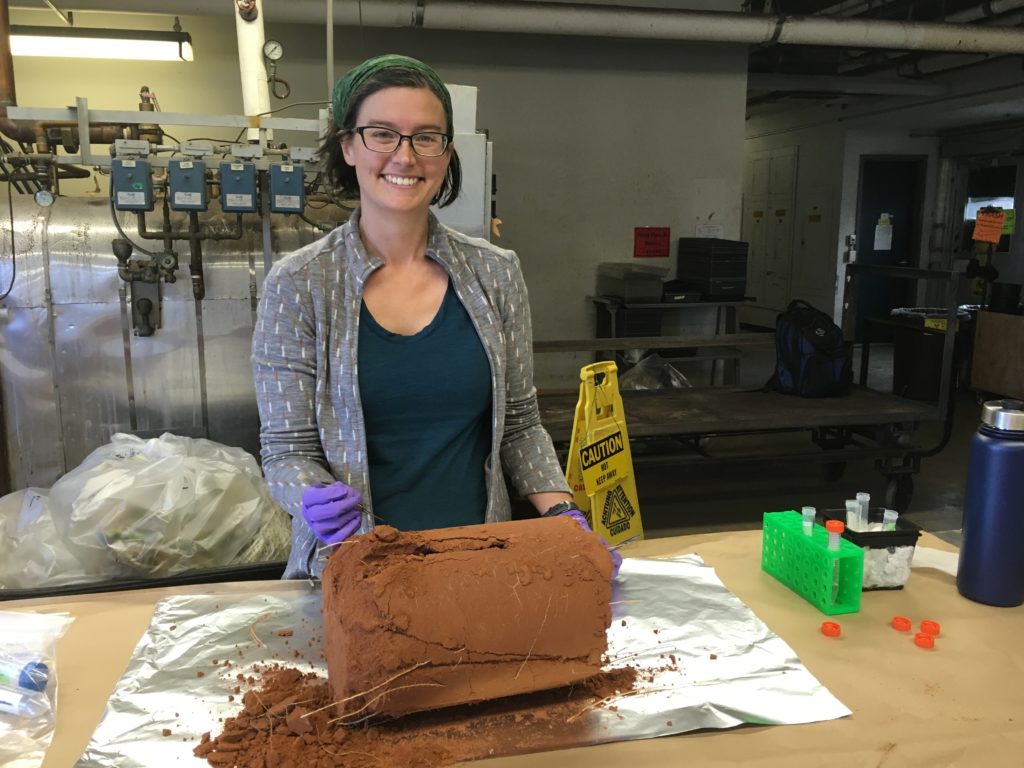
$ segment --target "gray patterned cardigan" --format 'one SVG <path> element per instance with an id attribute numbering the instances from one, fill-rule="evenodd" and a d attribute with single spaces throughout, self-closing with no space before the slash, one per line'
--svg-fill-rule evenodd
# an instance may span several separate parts
<path id="1" fill-rule="evenodd" d="M 346 224 L 277 262 L 266 277 L 259 305 L 252 347 L 256 395 L 259 410 L 262 464 L 272 496 L 292 517 L 292 547 L 284 578 L 320 577 L 325 557 L 317 554 L 320 544 L 301 516 L 301 494 L 311 483 L 339 480 L 362 491 L 365 501 L 362 533 L 374 527 L 369 490 L 365 429 L 358 386 L 357 349 L 359 314 L 365 281 L 383 262 L 367 253 L 359 235 L 357 210 Z M 569 490 L 550 439 L 541 425 L 533 381 L 532 334 L 527 293 L 516 254 L 445 227 L 430 214 L 427 255 L 445 268 L 480 337 L 491 365 L 493 427 L 491 457 L 499 455 L 500 462 L 487 459 L 487 522 L 510 519 L 510 503 L 502 474 L 503 467 L 519 494 Z"/>

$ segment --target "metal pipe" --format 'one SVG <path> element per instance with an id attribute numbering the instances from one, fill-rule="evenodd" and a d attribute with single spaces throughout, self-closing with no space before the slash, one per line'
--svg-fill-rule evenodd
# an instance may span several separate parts
<path id="1" fill-rule="evenodd" d="M 190 257 L 189 267 L 191 278 L 193 296 L 197 304 L 202 301 L 205 296 L 205 283 L 203 269 L 202 239 L 199 234 L 200 230 L 197 211 L 189 211 L 189 235 Z"/>
<path id="2" fill-rule="evenodd" d="M 836 18 L 822 18 L 604 6 L 550 2 L 502 2 L 495 0 L 362 0 L 358 3 L 346 2 L 334 5 L 336 25 L 391 28 L 420 27 L 426 29 L 700 41 L 751 44 L 773 43 L 868 48 L 1024 54 L 1024 37 L 1018 30 L 990 29 L 971 25 Z M 323 19 L 321 0 L 293 0 L 272 4 L 271 19 L 276 22 L 320 23 Z M 153 0 L 147 4 L 147 12 L 223 15 L 235 6 L 224 3 L 196 3 L 183 0 Z M 128 11 L 126 0 L 76 0 L 75 7 L 80 10 Z"/>
<path id="3" fill-rule="evenodd" d="M 588 35 L 606 37 L 653 38 L 755 44 L 770 43 L 912 50 L 941 50 L 961 52 L 1024 53 L 1024 36 L 1016 30 L 923 22 L 907 22 L 811 17 L 755 16 L 730 13 L 673 11 L 528 2 L 517 3 L 485 2 L 466 3 L 449 0 L 433 0 L 425 5 L 423 24 L 425 29 L 454 29 L 464 31 L 497 31 L 537 34 Z"/>
<path id="4" fill-rule="evenodd" d="M 35 129 L 30 125 L 17 123 L 6 116 L 8 108 L 17 104 L 13 65 L 13 58 L 10 48 L 10 28 L 9 5 L 7 0 L 0 0 L 0 132 L 19 142 L 32 141 L 35 136 Z"/>
<path id="5" fill-rule="evenodd" d="M 7 115 L 8 107 L 17 105 L 12 54 L 10 44 L 9 0 L 0 0 L 0 132 L 18 142 L 34 142 L 38 152 L 49 152 L 52 148 L 46 132 L 48 128 L 59 127 L 77 127 L 78 123 L 71 121 L 56 121 L 29 123 L 11 120 Z M 89 140 L 95 143 L 111 143 L 123 135 L 125 126 L 93 123 L 89 127 Z"/>
<path id="6" fill-rule="evenodd" d="M 334 7 L 334 0 L 326 0 L 326 66 L 327 88 L 326 93 L 332 93 L 334 85 Z"/>
<path id="7" fill-rule="evenodd" d="M 141 211 L 136 213 L 138 226 L 138 235 L 144 239 L 155 240 L 165 240 L 165 247 L 170 250 L 170 242 L 174 240 L 228 240 L 239 239 L 243 236 L 242 213 L 236 213 L 235 225 L 232 231 L 222 233 L 205 231 L 197 228 L 194 232 L 191 224 L 187 230 L 172 230 L 167 222 L 161 230 L 155 231 L 149 230 L 146 225 L 145 214 Z M 165 204 L 165 221 L 169 222 L 169 213 Z M 195 213 L 195 211 L 191 211 L 190 216 Z"/>
<path id="8" fill-rule="evenodd" d="M 964 23 L 1000 15 L 1009 11 L 1024 7 L 1024 0 L 989 0 L 981 4 L 955 13 L 945 15 L 943 19 L 944 23 Z M 829 16 L 852 17 L 871 11 L 876 11 L 888 4 L 893 4 L 898 0 L 892 0 L 888 3 L 880 3 L 876 0 L 857 0 L 853 2 L 842 0 L 834 5 L 818 10 L 815 15 L 822 16 Z"/>

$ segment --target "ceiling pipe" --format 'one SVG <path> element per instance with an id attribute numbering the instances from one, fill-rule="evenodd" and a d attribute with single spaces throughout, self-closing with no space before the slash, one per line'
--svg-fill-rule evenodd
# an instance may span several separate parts
<path id="1" fill-rule="evenodd" d="M 976 6 L 951 14 L 946 15 L 940 20 L 944 23 L 967 23 L 980 19 L 993 17 L 1009 11 L 1024 7 L 1024 0 L 989 0 Z M 855 0 L 854 2 L 843 1 L 814 12 L 818 16 L 828 16 L 851 17 L 856 16 L 883 8 L 888 4 L 893 4 L 899 0 L 879 3 L 878 0 Z"/>
<path id="2" fill-rule="evenodd" d="M 951 89 L 947 84 L 903 79 L 859 78 L 836 76 L 769 74 L 748 74 L 747 85 L 748 92 L 774 92 L 779 91 L 857 95 L 918 96 L 939 96 L 949 93 Z"/>
<path id="3" fill-rule="evenodd" d="M 416 27 L 439 30 L 699 41 L 758 45 L 771 43 L 846 47 L 1004 54 L 1024 54 L 1024 37 L 1019 30 L 995 29 L 959 24 L 790 16 L 756 15 L 727 12 L 708 12 L 546 2 L 502 2 L 495 0 L 360 0 L 360 2 L 335 2 L 335 21 L 338 25 L 372 27 Z M 321 23 L 324 15 L 321 0 L 290 0 L 273 4 L 267 15 L 270 21 L 296 23 Z M 192 0 L 152 0 L 146 3 L 146 12 L 186 15 L 224 15 L 234 6 L 225 2 L 196 2 Z M 123 12 L 136 10 L 139 4 L 125 0 L 74 0 L 75 10 L 114 11 Z"/>
<path id="4" fill-rule="evenodd" d="M 917 67 L 913 64 L 908 66 L 904 62 L 909 58 L 914 58 L 903 52 L 877 50 L 852 56 L 837 66 L 837 72 L 842 75 L 890 70 L 896 67 L 900 76 L 915 77 L 927 76 L 951 69 L 958 68 L 989 59 L 990 55 L 983 52 L 974 52 L 969 55 L 958 55 L 942 52 L 935 56 L 926 56 L 925 58 L 938 58 L 949 64 L 933 67 Z M 983 22 L 987 25 L 1005 27 L 1018 27 L 1024 20 L 1024 0 L 1019 0 L 1022 9 L 1009 11 L 1005 9 L 998 17 L 985 17 Z"/>
<path id="5" fill-rule="evenodd" d="M 672 39 L 757 44 L 772 43 L 846 47 L 969 52 L 1024 53 L 1024 36 L 1019 31 L 944 24 L 810 17 L 751 16 L 742 14 L 578 6 L 530 2 L 517 3 L 477 2 L 470 3 L 438 0 L 425 3 L 423 27 L 480 31 L 498 29 L 508 32 Z"/>

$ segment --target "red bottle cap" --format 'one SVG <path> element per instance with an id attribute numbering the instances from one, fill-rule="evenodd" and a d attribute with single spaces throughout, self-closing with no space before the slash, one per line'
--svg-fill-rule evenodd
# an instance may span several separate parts
<path id="1" fill-rule="evenodd" d="M 914 643 L 919 647 L 925 649 L 930 649 L 934 647 L 934 638 L 932 635 L 919 632 L 914 637 Z"/>
<path id="2" fill-rule="evenodd" d="M 920 624 L 920 632 L 932 636 L 939 636 L 941 627 L 938 622 L 931 620 L 922 620 Z"/>
<path id="3" fill-rule="evenodd" d="M 911 629 L 912 623 L 908 617 L 902 616 L 894 616 L 892 619 L 891 624 L 893 628 L 899 631 L 907 631 Z"/>
<path id="4" fill-rule="evenodd" d="M 842 521 L 830 519 L 826 521 L 825 527 L 828 532 L 833 533 L 841 533 L 845 530 L 845 526 Z"/>
<path id="5" fill-rule="evenodd" d="M 838 637 L 841 633 L 841 627 L 839 623 L 831 621 L 824 621 L 821 626 L 821 633 L 828 637 Z"/>

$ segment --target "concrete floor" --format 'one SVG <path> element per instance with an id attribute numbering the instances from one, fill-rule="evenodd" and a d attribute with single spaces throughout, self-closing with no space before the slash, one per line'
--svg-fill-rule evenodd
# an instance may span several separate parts
<path id="1" fill-rule="evenodd" d="M 810 505 L 823 509 L 843 508 L 844 501 L 862 490 L 872 494 L 872 505 L 881 506 L 887 483 L 870 460 L 849 462 L 841 478 L 831 482 L 823 476 L 822 465 L 764 461 L 756 464 L 648 464 L 637 455 L 634 459 L 641 513 L 647 538 L 715 530 L 760 528 L 762 512 Z M 934 457 L 922 459 L 920 473 L 914 476 L 914 491 L 906 518 L 946 540 L 959 546 L 968 444 L 979 423 L 980 407 L 972 391 L 957 392 L 952 435 L 946 447 Z M 786 446 L 802 449 L 813 448 L 808 432 L 791 435 L 766 435 L 744 438 L 744 449 L 755 448 L 757 453 L 767 457 Z M 743 358 L 739 380 L 742 386 L 759 386 L 770 376 L 774 363 L 774 349 L 769 348 Z M 892 347 L 877 344 L 872 349 L 869 387 L 891 392 L 892 372 Z M 941 441 L 941 424 L 922 425 L 913 435 L 915 445 L 930 447 Z"/>

